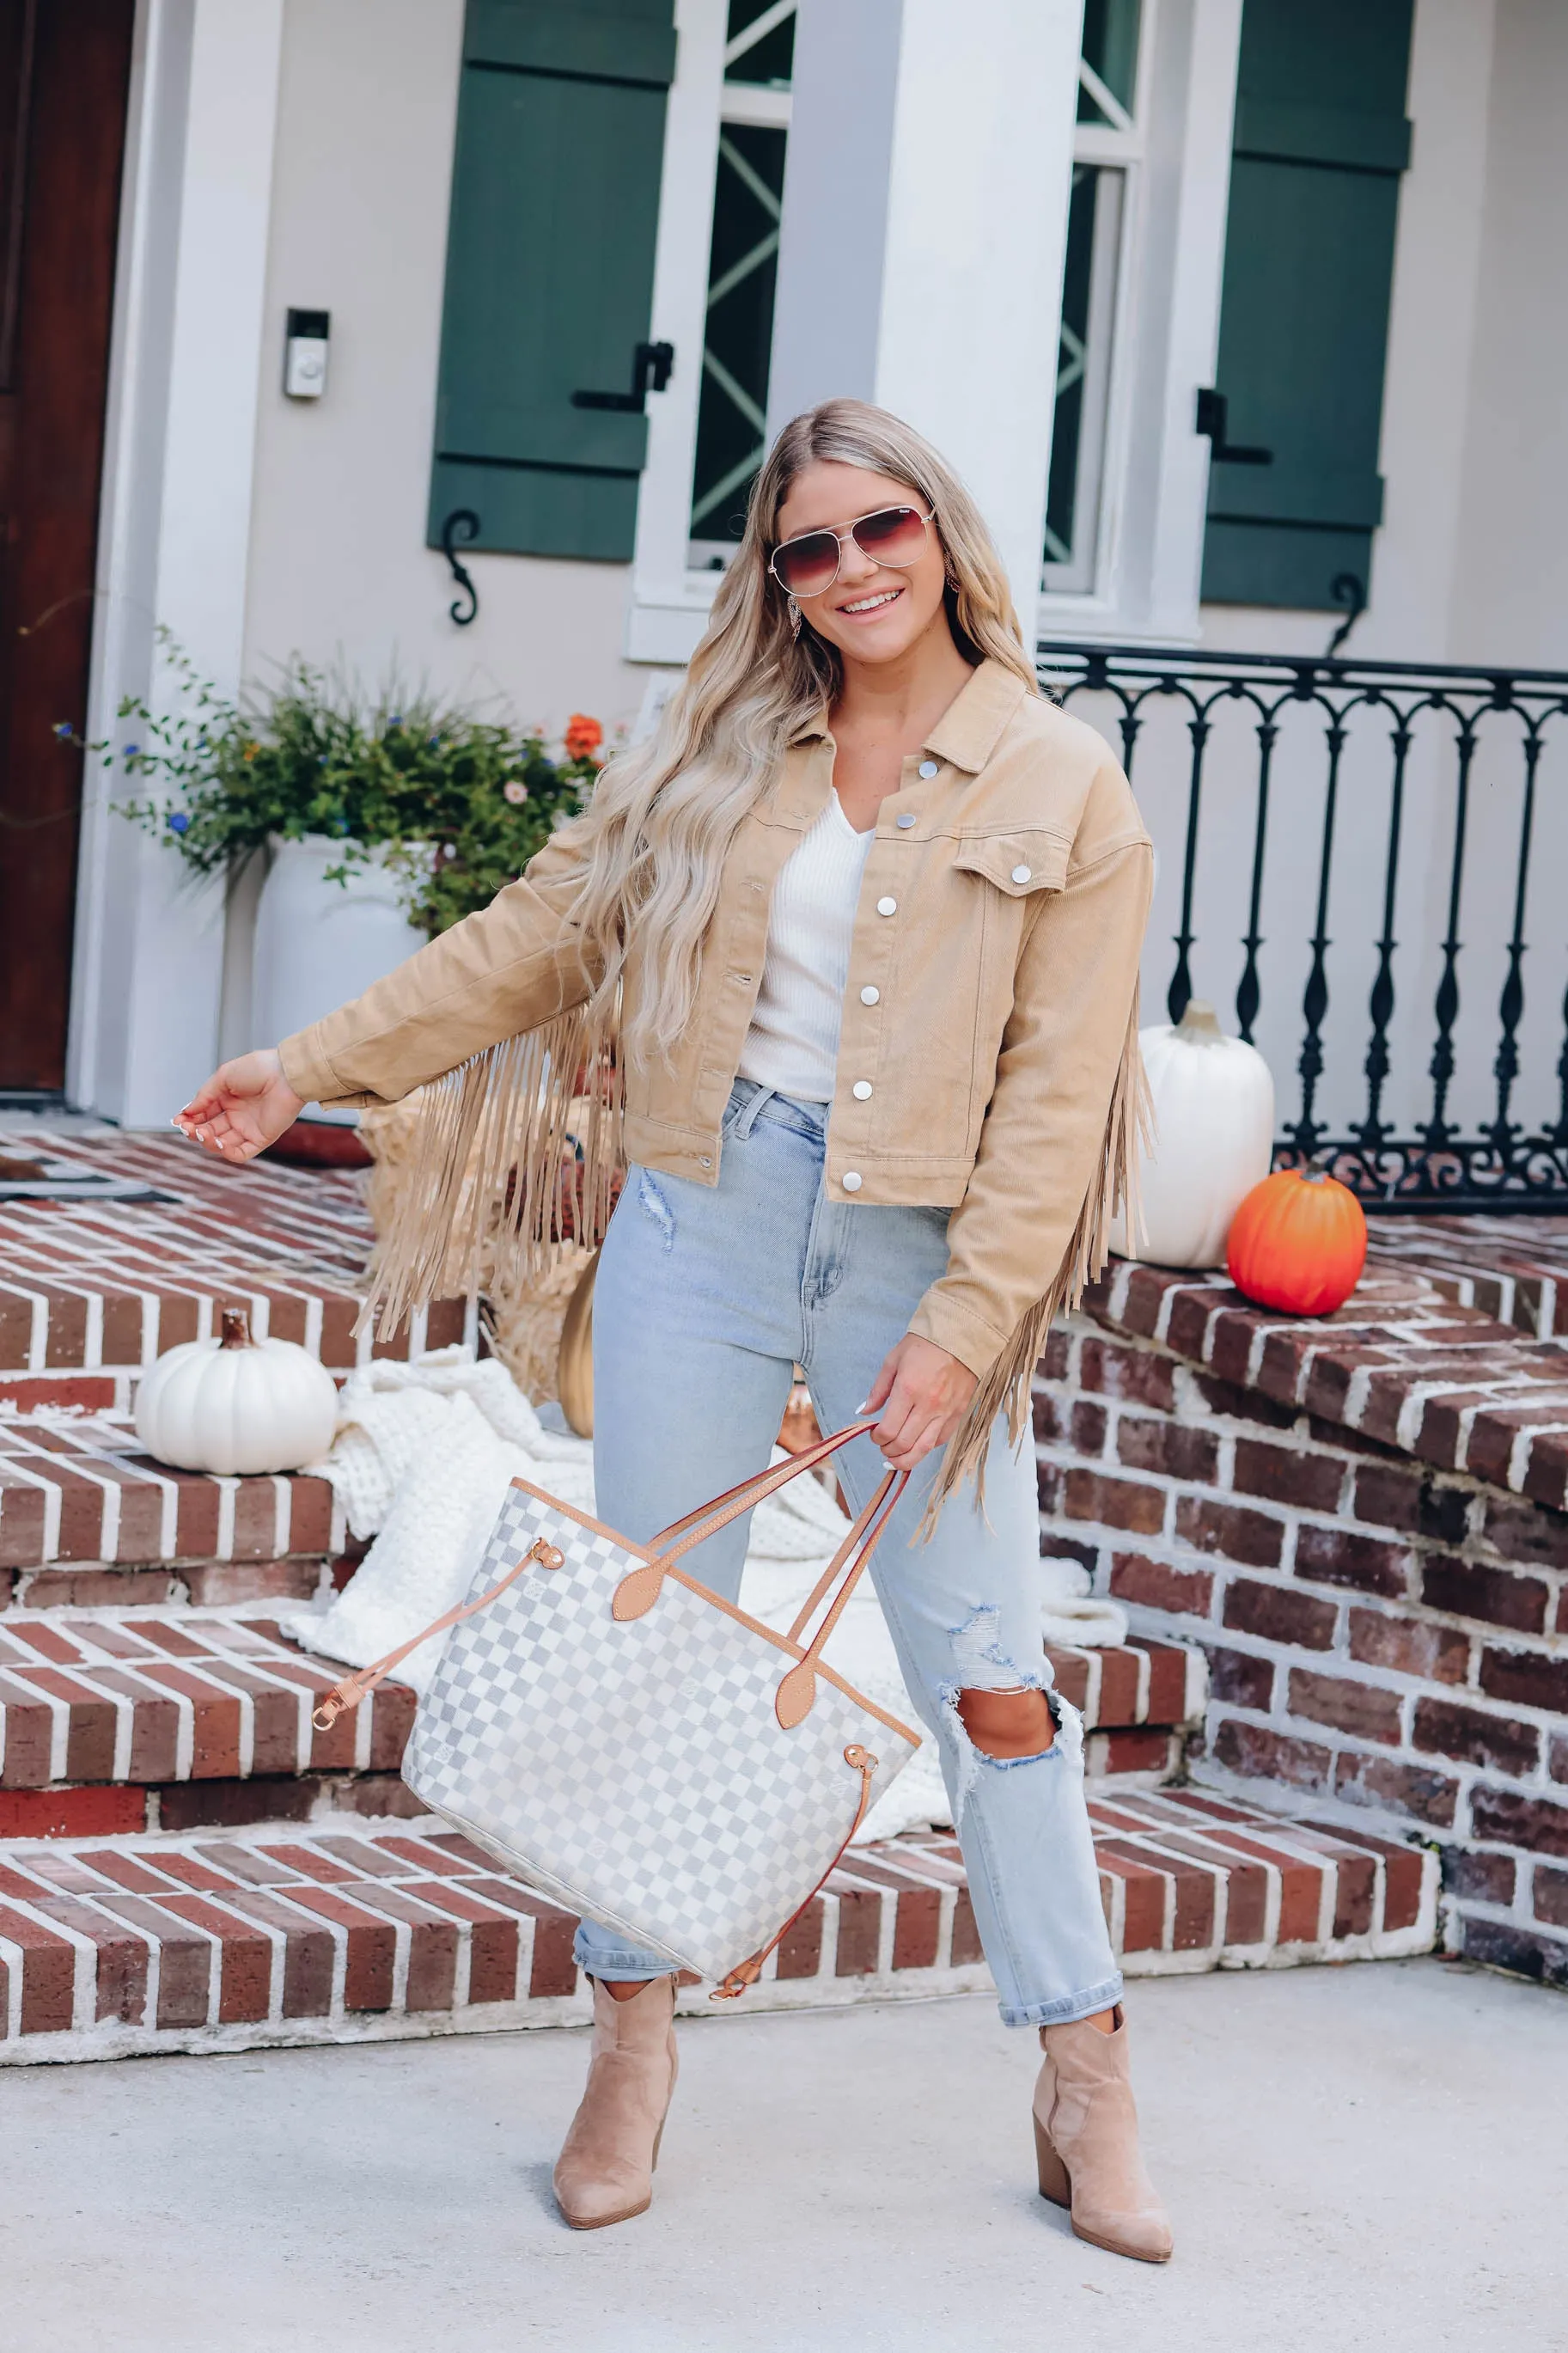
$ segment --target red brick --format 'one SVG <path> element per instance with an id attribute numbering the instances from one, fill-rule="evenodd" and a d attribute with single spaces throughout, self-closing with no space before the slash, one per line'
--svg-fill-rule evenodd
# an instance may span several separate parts
<path id="1" fill-rule="evenodd" d="M 1415 1534 L 1449 1545 L 1460 1545 L 1466 1540 L 1469 1498 L 1464 1490 L 1447 1486 L 1420 1472 L 1381 1463 L 1363 1463 L 1356 1471 L 1352 1507 L 1354 1518 L 1402 1533 Z"/>
<path id="2" fill-rule="evenodd" d="M 1168 1873 L 1158 1867 L 1142 1849 L 1102 1838 L 1096 1840 L 1096 1860 L 1103 1878 L 1108 1873 L 1123 1881 L 1124 1908 L 1121 1949 L 1124 1954 L 1162 1949 L 1163 1940 Z"/>
<path id="3" fill-rule="evenodd" d="M 205 1828 L 236 1828 L 271 1820 L 306 1822 L 311 1818 L 326 1786 L 318 1777 L 271 1777 L 263 1778 L 211 1780 L 169 1783 L 161 1789 L 159 1799 L 159 1827 L 169 1831 L 182 1831 Z"/>
<path id="4" fill-rule="evenodd" d="M 1217 1472 L 1218 1440 L 1212 1431 L 1193 1425 L 1152 1417 L 1123 1414 L 1117 1429 L 1117 1455 L 1126 1468 L 1154 1472 L 1194 1483 L 1213 1483 Z"/>
<path id="5" fill-rule="evenodd" d="M 203 1607 L 222 1607 L 250 1600 L 308 1599 L 315 1594 L 320 1576 L 320 1558 L 262 1558 L 228 1562 L 188 1563 L 181 1570 L 192 1604 Z"/>
<path id="6" fill-rule="evenodd" d="M 1471 1803 L 1472 1832 L 1478 1838 L 1563 1858 L 1568 1858 L 1568 1806 L 1482 1787 L 1474 1789 Z"/>
<path id="7" fill-rule="evenodd" d="M 289 1901 L 346 1930 L 347 1947 L 343 2005 L 350 2011 L 386 2010 L 392 2006 L 396 1939 L 393 1925 L 346 1901 L 335 1891 L 323 1886 L 299 1884 L 288 1888 Z"/>
<path id="8" fill-rule="evenodd" d="M 877 1892 L 838 1884 L 838 1873 L 828 1883 L 838 1898 L 839 1913 L 835 1972 L 838 1977 L 874 1974 L 879 1959 L 882 1898 Z"/>
<path id="9" fill-rule="evenodd" d="M 1171 1411 L 1174 1404 L 1174 1363 L 1168 1357 L 1146 1349 L 1120 1345 L 1096 1336 L 1085 1336 L 1080 1349 L 1079 1379 L 1082 1388 L 1123 1401 Z"/>
<path id="10" fill-rule="evenodd" d="M 1300 1418 L 1292 1409 L 1279 1404 L 1258 1390 L 1205 1372 L 1194 1372 L 1194 1378 L 1197 1388 L 1212 1413 L 1225 1418 L 1284 1430 L 1294 1428 Z"/>
<path id="11" fill-rule="evenodd" d="M 143 2022 L 146 2016 L 150 1947 L 146 1938 L 131 1934 L 92 1905 L 52 1894 L 33 1899 L 37 1909 L 59 1925 L 89 1938 L 95 1948 L 95 2019 L 111 2018 L 132 2023 Z"/>
<path id="12" fill-rule="evenodd" d="M 1491 1568 L 1453 1556 L 1434 1556 L 1425 1564 L 1422 1575 L 1422 1599 L 1430 1608 L 1526 1632 L 1542 1632 L 1545 1628 L 1549 1588 L 1538 1578 L 1510 1570 Z"/>
<path id="13" fill-rule="evenodd" d="M 1108 1416 L 1104 1407 L 1091 1400 L 1078 1398 L 1071 1404 L 1068 1426 L 1070 1443 L 1079 1453 L 1097 1458 L 1103 1454 L 1108 1427 Z"/>
<path id="14" fill-rule="evenodd" d="M 23 2034 L 68 2031 L 72 2023 L 76 1952 L 68 1941 L 57 1932 L 4 1905 L 0 1905 L 0 1936 L 23 1948 L 20 2031 Z"/>
<path id="15" fill-rule="evenodd" d="M 171 1894 L 163 1899 L 165 1908 L 217 1938 L 220 1967 L 218 2023 L 258 2022 L 268 2017 L 270 2004 L 271 1942 L 249 1922 L 195 1895 Z"/>
<path id="16" fill-rule="evenodd" d="M 1328 1788 L 1332 1757 L 1328 1748 L 1232 1717 L 1221 1721 L 1214 1739 L 1213 1753 L 1217 1763 L 1240 1775 L 1271 1779 L 1311 1791 Z"/>
<path id="17" fill-rule="evenodd" d="M 1164 1774 L 1173 1767 L 1173 1746 L 1171 1731 L 1163 1727 L 1140 1726 L 1114 1730 L 1096 1736 L 1104 1739 L 1103 1771 L 1110 1778 L 1131 1774 Z"/>
<path id="18" fill-rule="evenodd" d="M 1211 1698 L 1262 1712 L 1271 1708 L 1275 1667 L 1273 1660 L 1227 1648 L 1205 1646 L 1208 1660 Z"/>
<path id="19" fill-rule="evenodd" d="M 115 1668 L 100 1667 L 93 1670 L 96 1683 L 131 1700 L 133 1708 L 129 1772 L 132 1778 L 152 1784 L 174 1779 L 176 1769 L 180 1713 L 174 1699 L 157 1692 L 155 1684 L 142 1678 L 139 1668 L 134 1673 Z"/>
<path id="20" fill-rule="evenodd" d="M 163 1890 L 156 1903 L 132 1894 L 107 1895 L 98 1899 L 103 1908 L 157 1940 L 159 1950 L 159 1986 L 156 2024 L 161 2029 L 203 2026 L 207 2023 L 214 1954 L 210 1939 L 184 1924 L 163 1903 L 170 1891 Z"/>
<path id="21" fill-rule="evenodd" d="M 1426 1398 L 1415 1450 L 1423 1459 L 1451 1469 L 1458 1461 L 1463 1414 L 1488 1402 L 1488 1392 L 1483 1389 L 1458 1386 L 1452 1390 Z M 1404 1374 L 1387 1383 L 1388 1427 L 1381 1433 L 1394 1438 L 1400 1411 L 1408 1394 L 1411 1377 Z M 1363 1417 L 1363 1428 L 1374 1427 L 1371 1411 Z M 1374 1393 L 1385 1387 L 1374 1377 L 1372 1386 Z"/>
<path id="22" fill-rule="evenodd" d="M 1071 1399 L 1048 1391 L 1037 1390 L 1031 1398 L 1031 1414 L 1033 1435 L 1038 1444 L 1066 1443 L 1070 1427 Z"/>
<path id="23" fill-rule="evenodd" d="M 1549 1744 L 1547 1769 L 1551 1779 L 1568 1784 L 1568 1735 L 1554 1735 Z"/>
<path id="24" fill-rule="evenodd" d="M 576 1916 L 543 1900 L 526 1894 L 511 1882 L 486 1879 L 473 1881 L 469 1892 L 487 1898 L 506 1908 L 531 1915 L 534 1921 L 533 1946 L 528 1995 L 530 1999 L 571 1995 L 576 1989 L 577 1968 L 572 1954 L 577 1923 Z"/>
<path id="25" fill-rule="evenodd" d="M 1097 1717 L 1100 1725 L 1130 1725 L 1137 1720 L 1138 1692 L 1141 1677 L 1139 1659 L 1130 1649 L 1106 1648 L 1100 1651 L 1100 1679 Z"/>
<path id="26" fill-rule="evenodd" d="M 284 1934 L 282 2013 L 287 2018 L 326 2016 L 330 2014 L 335 1947 L 331 1933 L 260 1888 L 252 1887 L 226 1897 L 226 1908 Z"/>
<path id="27" fill-rule="evenodd" d="M 147 1828 L 147 1791 L 138 1785 L 110 1785 L 79 1788 L 0 1789 L 0 1838 L 44 1838 L 110 1835 L 142 1831 Z"/>
<path id="28" fill-rule="evenodd" d="M 1338 1614 L 1333 1604 L 1288 1588 L 1238 1578 L 1230 1583 L 1225 1597 L 1223 1620 L 1226 1626 L 1268 1641 L 1324 1651 L 1332 1646 Z"/>
<path id="29" fill-rule="evenodd" d="M 1082 1652 L 1065 1651 L 1047 1645 L 1046 1654 L 1053 1668 L 1056 1688 L 1059 1695 L 1070 1704 L 1083 1710 L 1087 1707 L 1089 1662 Z"/>
<path id="30" fill-rule="evenodd" d="M 1400 1702 L 1397 1694 L 1376 1685 L 1295 1668 L 1289 1674 L 1288 1712 L 1361 1737 L 1397 1746 L 1400 1739 Z"/>
<path id="31" fill-rule="evenodd" d="M 1153 1725 L 1173 1725 L 1181 1724 L 1186 1716 L 1188 1654 L 1184 1647 L 1131 1637 L 1128 1647 L 1147 1653 L 1150 1663 L 1146 1721 Z"/>
<path id="32" fill-rule="evenodd" d="M 1568 1513 L 1545 1509 L 1517 1497 L 1489 1495 L 1485 1502 L 1482 1533 L 1487 1542 L 1509 1561 L 1568 1568 Z"/>
<path id="33" fill-rule="evenodd" d="M 468 2002 L 472 2005 L 515 2000 L 520 1938 L 516 1921 L 473 1898 L 464 1887 L 444 1881 L 410 1883 L 409 1891 L 431 1905 L 454 1913 L 470 1925 Z"/>
<path id="34" fill-rule="evenodd" d="M 969 1892 L 966 1884 L 956 1893 L 951 1944 L 952 1966 L 965 1966 L 984 1959 L 984 1952 Z"/>
<path id="35" fill-rule="evenodd" d="M 1411 1556 L 1405 1547 L 1352 1534 L 1342 1525 L 1327 1527 L 1304 1523 L 1297 1530 L 1294 1572 L 1299 1578 L 1346 1587 L 1392 1599 L 1403 1596 L 1406 1589 Z"/>
<path id="36" fill-rule="evenodd" d="M 35 1571 L 27 1580 L 26 1601 L 28 1609 L 47 1609 L 83 1608 L 160 1606 L 181 1597 L 174 1576 L 167 1568 L 141 1568 L 115 1566 L 91 1568 L 49 1568 Z"/>
<path id="37" fill-rule="evenodd" d="M 1454 1629 L 1399 1615 L 1352 1608 L 1349 1614 L 1350 1654 L 1355 1661 L 1427 1681 L 1451 1684 L 1464 1683 L 1469 1672 L 1470 1639 Z"/>
<path id="38" fill-rule="evenodd" d="M 821 1897 L 816 1897 L 784 1934 L 778 1946 L 776 1975 L 783 1980 L 815 1978 L 820 1969 L 823 1933 L 826 1908 Z"/>
<path id="39" fill-rule="evenodd" d="M 1509 1924 L 1463 1915 L 1464 1957 L 1483 1965 L 1496 1967 L 1555 1987 L 1568 1986 L 1568 1943 L 1550 1935 L 1533 1934 Z"/>
<path id="40" fill-rule="evenodd" d="M 19 1674 L 0 1673 L 0 1705 L 5 1715 L 5 1740 L 3 1767 L 0 1771 L 0 1788 L 37 1788 L 47 1785 L 51 1777 L 52 1712 L 33 1683 Z"/>
<path id="41" fill-rule="evenodd" d="M 1041 1362 L 1041 1369 L 1045 1377 L 1050 1380 L 1060 1381 L 1068 1378 L 1070 1368 L 1071 1341 L 1068 1334 L 1059 1324 L 1053 1325 L 1047 1334 L 1046 1347 Z"/>
<path id="42" fill-rule="evenodd" d="M 1514 1859 L 1501 1852 L 1449 1850 L 1445 1858 L 1446 1885 L 1459 1900 L 1480 1901 L 1510 1907 L 1514 1901 L 1517 1872 Z M 1537 1871 L 1537 1885 L 1542 1875 Z"/>
<path id="43" fill-rule="evenodd" d="M 454 1997 L 458 1938 L 458 1926 L 447 1918 L 433 1917 L 429 1907 L 411 1896 L 405 1888 L 379 1883 L 365 1888 L 358 1898 L 369 1909 L 384 1912 L 408 1926 L 409 1939 L 405 2008 L 413 2014 L 451 2010 Z"/>
<path id="44" fill-rule="evenodd" d="M 1240 1438 L 1236 1440 L 1233 1484 L 1235 1491 L 1257 1495 L 1280 1504 L 1327 1512 L 1337 1510 L 1347 1471 L 1343 1461 L 1329 1455 Z"/>
<path id="45" fill-rule="evenodd" d="M 1438 1828 L 1451 1827 L 1455 1820 L 1458 1783 L 1445 1774 L 1373 1756 L 1345 1751 L 1338 1758 L 1334 1785 L 1335 1794 L 1345 1801 L 1392 1810 Z"/>
<path id="46" fill-rule="evenodd" d="M 1534 1873 L 1532 1894 L 1535 1916 L 1547 1925 L 1568 1929 L 1568 1873 L 1552 1871 L 1539 1865 Z"/>
<path id="47" fill-rule="evenodd" d="M 1494 1699 L 1568 1716 L 1568 1656 L 1501 1649 L 1489 1645 L 1483 1650 L 1479 1678 L 1480 1689 Z"/>
<path id="48" fill-rule="evenodd" d="M 1164 1523 L 1165 1491 L 1156 1486 L 1121 1480 L 1075 1468 L 1068 1471 L 1065 1484 L 1065 1510 L 1068 1519 L 1092 1521 L 1145 1535 L 1158 1534 Z"/>
<path id="49" fill-rule="evenodd" d="M 1283 1527 L 1281 1522 L 1250 1509 L 1184 1495 L 1177 1500 L 1175 1526 L 1178 1537 L 1198 1550 L 1251 1567 L 1278 1567 L 1282 1555 Z"/>
<path id="50" fill-rule="evenodd" d="M 1489 1767 L 1520 1778 L 1532 1771 L 1539 1760 L 1540 1736 L 1535 1727 L 1444 1699 L 1423 1698 L 1417 1702 L 1413 1721 L 1412 1746 L 1418 1750 Z"/>
<path id="51" fill-rule="evenodd" d="M 896 1900 L 892 1964 L 895 1969 L 934 1967 L 939 1947 L 941 1918 L 941 1890 L 929 1884 L 912 1885 L 905 1876 L 858 1852 L 850 1860 L 855 1877 L 868 1878 L 889 1889 Z"/>

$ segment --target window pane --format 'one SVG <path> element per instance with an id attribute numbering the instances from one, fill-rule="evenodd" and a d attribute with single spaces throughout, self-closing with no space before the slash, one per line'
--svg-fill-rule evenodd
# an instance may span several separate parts
<path id="1" fill-rule="evenodd" d="M 1125 111 L 1131 113 L 1135 90 L 1141 0 L 1086 0 L 1081 47 L 1082 58 Z M 1088 90 L 1080 87 L 1078 110 L 1079 121 L 1103 124 L 1110 120 L 1106 111 L 1097 104 Z"/>
<path id="2" fill-rule="evenodd" d="M 779 224 L 787 134 L 782 130 L 729 123 L 721 126 L 691 518 L 692 560 L 700 565 L 723 561 L 723 552 L 740 539 L 749 487 L 763 454 Z"/>
<path id="3" fill-rule="evenodd" d="M 781 6 L 780 0 L 731 0 L 727 26 L 727 49 L 733 53 L 742 36 L 766 18 L 755 38 L 738 52 L 726 57 L 725 78 L 729 81 L 787 89 L 791 82 L 795 17 L 794 0 Z"/>
<path id="4" fill-rule="evenodd" d="M 1047 586 L 1056 589 L 1090 588 L 1098 520 L 1123 176 L 1121 171 L 1079 164 L 1074 167 L 1067 239 L 1045 545 Z"/>

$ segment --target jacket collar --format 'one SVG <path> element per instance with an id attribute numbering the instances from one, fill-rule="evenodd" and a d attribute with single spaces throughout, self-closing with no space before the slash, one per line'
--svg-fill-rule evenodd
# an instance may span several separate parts
<path id="1" fill-rule="evenodd" d="M 926 739 L 924 748 L 935 757 L 973 776 L 985 766 L 1009 721 L 1028 691 L 1023 681 L 1000 663 L 987 658 L 974 670 Z M 822 740 L 831 733 L 826 710 L 804 723 L 791 738 L 792 744 Z"/>

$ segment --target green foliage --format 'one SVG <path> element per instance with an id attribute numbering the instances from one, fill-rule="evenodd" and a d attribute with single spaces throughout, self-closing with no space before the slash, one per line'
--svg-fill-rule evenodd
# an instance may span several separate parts
<path id="1" fill-rule="evenodd" d="M 181 687 L 176 707 L 158 713 L 135 698 L 122 702 L 120 715 L 141 732 L 114 756 L 142 795 L 117 804 L 121 813 L 159 834 L 201 875 L 220 872 L 275 838 L 328 837 L 343 842 L 343 862 L 327 871 L 339 881 L 384 845 L 410 921 L 431 937 L 489 902 L 498 889 L 517 877 L 559 822 L 579 810 L 599 771 L 592 751 L 603 738 L 595 722 L 574 719 L 564 756 L 549 757 L 542 739 L 418 693 L 404 696 L 390 685 L 371 701 L 301 660 L 289 664 L 274 689 L 230 702 L 197 676 L 186 655 L 163 632 L 163 659 Z"/>

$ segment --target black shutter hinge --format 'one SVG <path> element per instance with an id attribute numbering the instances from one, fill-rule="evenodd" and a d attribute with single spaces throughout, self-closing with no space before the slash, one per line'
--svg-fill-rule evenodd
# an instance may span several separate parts
<path id="1" fill-rule="evenodd" d="M 634 348 L 630 392 L 619 393 L 578 388 L 571 394 L 571 406 L 580 409 L 636 413 L 643 411 L 647 391 L 663 391 L 669 382 L 675 355 L 673 345 L 668 342 L 651 343 L 640 342 Z"/>
<path id="2" fill-rule="evenodd" d="M 1227 441 L 1227 396 L 1211 387 L 1197 389 L 1194 429 L 1199 436 L 1210 438 L 1212 461 L 1258 466 L 1272 465 L 1275 452 L 1262 447 L 1233 445 Z"/>

